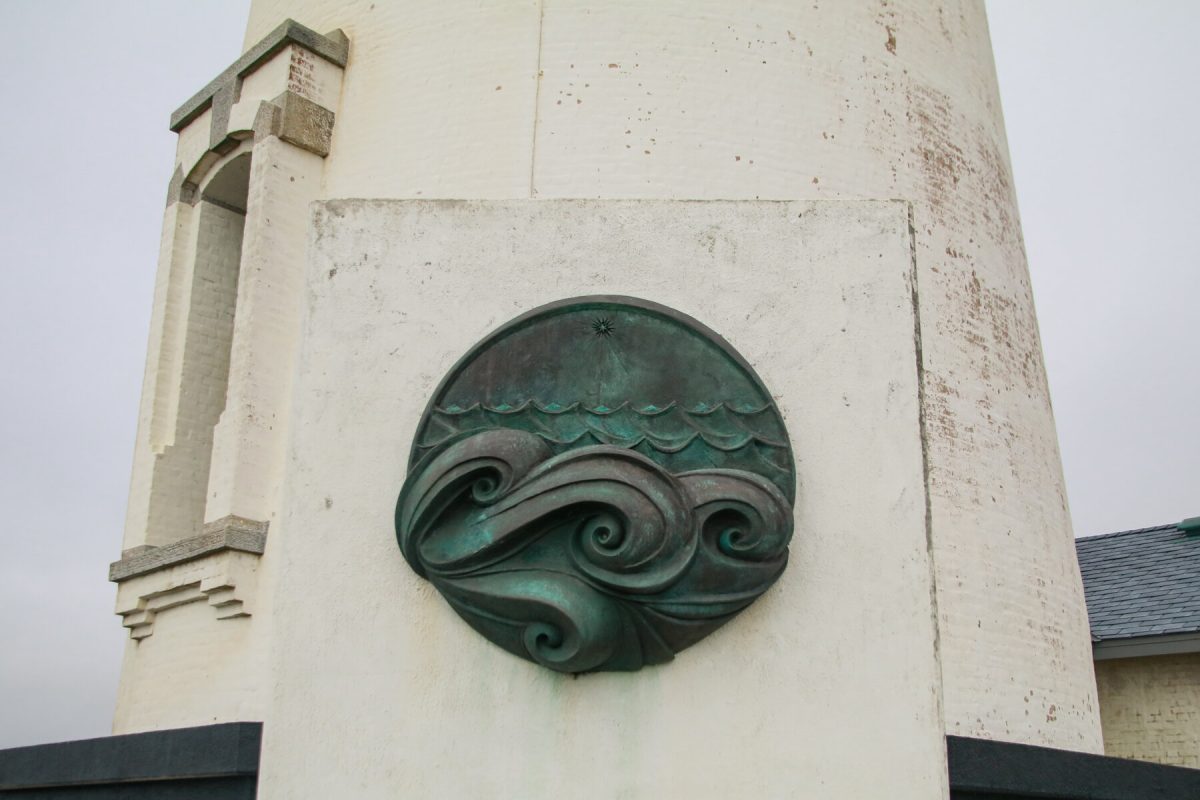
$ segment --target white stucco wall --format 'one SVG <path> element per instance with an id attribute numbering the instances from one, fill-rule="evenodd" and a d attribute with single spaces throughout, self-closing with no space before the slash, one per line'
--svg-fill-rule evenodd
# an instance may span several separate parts
<path id="1" fill-rule="evenodd" d="M 921 283 L 926 438 L 947 726 L 949 732 L 1099 752 L 1101 741 L 1085 614 L 982 1 L 895 0 L 858 4 L 673 0 L 595 4 L 566 0 L 421 3 L 313 0 L 254 0 L 246 35 L 248 45 L 289 16 L 319 31 L 342 28 L 352 41 L 334 140 L 324 175 L 323 197 L 722 199 L 857 197 L 911 200 Z"/>
<path id="2" fill-rule="evenodd" d="M 946 782 L 920 433 L 907 204 L 899 202 L 704 203 L 531 201 L 511 203 L 332 201 L 317 208 L 282 523 L 286 545 L 275 608 L 274 695 L 268 712 L 260 790 L 263 797 L 762 797 L 793 796 L 934 798 L 945 796 Z M 509 317 L 551 300 L 593 292 L 628 294 L 667 304 L 694 316 L 724 336 L 751 362 L 779 403 L 797 456 L 799 493 L 791 564 L 777 585 L 747 611 L 670 663 L 635 672 L 566 677 L 510 655 L 476 634 L 404 561 L 395 542 L 392 515 L 417 422 L 436 383 L 467 348 Z"/>

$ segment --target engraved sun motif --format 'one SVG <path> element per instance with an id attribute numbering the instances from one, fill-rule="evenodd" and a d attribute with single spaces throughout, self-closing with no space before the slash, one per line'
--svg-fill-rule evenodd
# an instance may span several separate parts
<path id="1" fill-rule="evenodd" d="M 614 334 L 615 328 L 612 319 L 606 316 L 602 316 L 594 319 L 591 323 L 591 329 L 593 334 L 599 337 L 610 337 Z"/>

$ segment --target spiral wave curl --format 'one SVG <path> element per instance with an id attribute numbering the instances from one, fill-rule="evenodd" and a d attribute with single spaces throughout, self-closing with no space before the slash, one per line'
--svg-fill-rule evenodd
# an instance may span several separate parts
<path id="1" fill-rule="evenodd" d="M 675 474 L 634 450 L 608 445 L 585 446 L 555 455 L 542 437 L 520 430 L 500 428 L 459 434 L 439 444 L 408 477 L 396 505 L 396 531 L 402 553 L 415 572 L 431 581 L 461 617 L 490 640 L 514 654 L 558 671 L 634 670 L 667 660 L 721 626 L 767 590 L 785 569 L 792 530 L 791 504 L 771 481 L 755 473 L 732 469 L 696 470 Z"/>

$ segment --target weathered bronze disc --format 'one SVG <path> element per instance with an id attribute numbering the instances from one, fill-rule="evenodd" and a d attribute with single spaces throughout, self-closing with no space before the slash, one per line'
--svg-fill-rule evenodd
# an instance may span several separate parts
<path id="1" fill-rule="evenodd" d="M 411 567 L 433 583 L 462 617 L 486 637 L 515 654 L 560 671 L 627 670 L 668 660 L 724 623 L 764 592 L 785 568 L 792 525 L 794 462 L 783 422 L 770 395 L 750 366 L 720 337 L 690 317 L 660 305 L 628 297 L 596 296 L 560 301 L 523 314 L 485 338 L 458 362 L 435 392 L 418 427 L 396 513 L 397 537 Z"/>

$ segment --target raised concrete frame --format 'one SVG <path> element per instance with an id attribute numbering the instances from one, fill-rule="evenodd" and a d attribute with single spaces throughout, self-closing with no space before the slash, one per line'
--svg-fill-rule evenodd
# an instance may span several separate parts
<path id="1" fill-rule="evenodd" d="M 337 777 L 320 763 L 362 763 L 361 781 L 378 795 L 615 797 L 763 796 L 819 785 L 829 797 L 942 797 L 946 781 L 919 407 L 919 356 L 910 206 L 902 201 L 577 201 L 330 200 L 314 206 L 308 258 L 304 334 L 295 380 L 286 484 L 280 522 L 285 552 L 273 587 L 271 685 L 262 788 L 265 797 L 338 794 Z M 632 296 L 669 306 L 713 329 L 748 360 L 775 398 L 797 456 L 796 528 L 790 566 L 772 588 L 737 618 L 666 664 L 632 673 L 595 673 L 575 679 L 513 657 L 476 633 L 404 563 L 390 524 L 413 434 L 436 383 L 468 349 L 505 320 L 546 303 L 591 292 Z M 883 763 L 905 763 L 904 787 L 898 787 Z M 473 756 L 446 769 L 451 752 Z M 871 719 L 869 726 L 844 726 L 846 719 Z M 337 703 L 309 703 L 315 691 Z M 315 733 L 342 730 L 336 742 Z M 489 747 L 503 738 L 518 747 Z"/>

